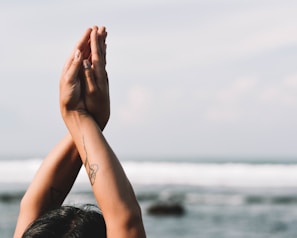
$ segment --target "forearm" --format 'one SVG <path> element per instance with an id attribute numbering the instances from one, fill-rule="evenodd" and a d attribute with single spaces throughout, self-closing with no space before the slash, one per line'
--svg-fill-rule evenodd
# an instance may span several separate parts
<path id="1" fill-rule="evenodd" d="M 82 115 L 76 112 L 66 116 L 64 119 L 81 156 L 84 165 L 89 176 L 96 199 L 102 211 L 106 222 L 108 235 L 110 237 L 120 237 L 119 234 L 123 237 L 145 237 L 145 235 L 142 222 L 140 209 L 133 190 L 116 156 L 106 141 L 95 121 L 89 115 Z"/>
<path id="2" fill-rule="evenodd" d="M 56 145 L 52 151 L 47 156 L 42 163 L 29 187 L 26 192 L 21 202 L 19 217 L 15 233 L 15 237 L 21 237 L 21 235 L 29 224 L 34 220 L 47 211 L 61 205 L 69 192 L 76 178 L 81 167 L 81 161 L 77 150 L 73 142 L 72 138 L 69 134 L 63 138 L 60 143 Z"/>
<path id="3" fill-rule="evenodd" d="M 58 143 L 46 157 L 42 163 L 33 180 L 25 195 L 24 199 L 29 198 L 27 199 L 34 202 L 38 201 L 42 210 L 46 210 L 55 207 L 60 206 L 63 202 L 66 196 L 70 190 L 76 178 L 81 167 L 81 161 L 77 150 L 69 133 Z"/>

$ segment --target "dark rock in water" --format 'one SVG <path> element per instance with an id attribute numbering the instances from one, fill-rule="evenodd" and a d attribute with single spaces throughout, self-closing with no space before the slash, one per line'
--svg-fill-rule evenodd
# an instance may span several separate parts
<path id="1" fill-rule="evenodd" d="M 14 193 L 16 194 L 10 193 L 2 193 L 4 194 L 0 194 L 0 202 L 7 203 L 16 202 L 20 202 L 21 199 L 23 195 L 23 193 Z"/>
<path id="2" fill-rule="evenodd" d="M 159 202 L 159 203 L 151 205 L 147 210 L 149 214 L 154 215 L 159 215 L 166 216 L 173 215 L 177 215 L 179 216 L 184 214 L 185 212 L 185 210 L 183 206 L 179 203 L 169 203 Z"/>

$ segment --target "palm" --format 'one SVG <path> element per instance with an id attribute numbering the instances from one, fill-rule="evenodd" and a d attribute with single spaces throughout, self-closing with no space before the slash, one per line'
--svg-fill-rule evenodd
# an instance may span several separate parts
<path id="1" fill-rule="evenodd" d="M 69 83 L 61 85 L 61 90 L 59 91 L 64 92 L 60 95 L 62 103 L 66 106 L 67 110 L 75 111 L 76 110 L 85 110 L 85 108 L 82 97 L 81 88 L 81 83 L 79 79 L 77 77 L 77 79 L 69 81 L 67 82 Z"/>
<path id="2" fill-rule="evenodd" d="M 87 90 L 87 94 L 85 98 L 85 103 L 86 109 L 94 118 L 99 125 L 99 127 L 103 130 L 109 118 L 110 114 L 110 108 L 109 91 L 108 86 L 107 84 L 104 88 L 100 87 L 96 84 L 93 90 Z M 98 77 L 104 77 L 106 81 L 107 79 L 107 75 L 105 71 L 105 74 Z"/>

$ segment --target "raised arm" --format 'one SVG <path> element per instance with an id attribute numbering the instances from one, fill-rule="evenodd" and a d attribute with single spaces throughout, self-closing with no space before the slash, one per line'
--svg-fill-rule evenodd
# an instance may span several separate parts
<path id="1" fill-rule="evenodd" d="M 66 135 L 61 141 L 47 156 L 38 170 L 34 178 L 21 201 L 19 215 L 17 225 L 15 231 L 14 238 L 20 238 L 30 223 L 47 211 L 61 205 L 72 186 L 81 167 L 81 162 L 76 148 L 70 135 Z"/>
<path id="2" fill-rule="evenodd" d="M 49 210 L 60 206 L 69 192 L 77 176 L 82 164 L 76 147 L 70 134 L 68 134 L 56 145 L 43 161 L 34 178 L 21 201 L 18 220 L 15 231 L 14 238 L 18 238 L 21 237 L 28 225 L 43 214 Z M 97 95 L 93 95 L 93 98 L 88 99 L 89 111 L 100 126 L 101 129 L 103 130 L 109 118 L 110 109 L 109 100 L 109 95 L 105 95 L 104 100 Z M 88 29 L 83 36 L 77 45 L 78 48 L 82 49 L 86 58 L 90 57 L 90 47 L 89 45 L 91 29 Z M 98 37 L 102 45 L 105 45 L 106 32 L 98 32 Z M 83 69 L 80 74 L 84 74 Z"/>
<path id="3" fill-rule="evenodd" d="M 85 68 L 85 80 L 83 81 L 78 77 L 79 67 L 83 60 L 83 54 L 82 49 L 78 48 L 75 51 L 74 56 L 70 57 L 70 62 L 66 67 L 62 74 L 60 82 L 60 105 L 62 116 L 70 132 L 78 150 L 89 177 L 95 197 L 102 211 L 106 224 L 108 238 L 114 237 L 131 238 L 141 238 L 145 237 L 145 233 L 142 221 L 141 211 L 130 183 L 124 172 L 119 161 L 104 137 L 98 125 L 92 116 L 88 111 L 88 105 L 85 98 L 89 98 L 97 87 L 97 92 L 103 93 L 108 93 L 108 83 L 107 78 L 97 76 L 105 73 L 105 57 L 100 46 L 100 39 L 97 35 L 98 28 L 94 27 L 90 36 L 91 42 L 91 65 L 84 64 Z M 83 84 L 88 91 L 83 90 Z"/>

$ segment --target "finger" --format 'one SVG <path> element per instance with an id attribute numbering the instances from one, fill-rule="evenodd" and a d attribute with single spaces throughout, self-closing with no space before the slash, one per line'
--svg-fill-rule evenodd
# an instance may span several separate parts
<path id="1" fill-rule="evenodd" d="M 84 51 L 85 52 L 84 55 L 84 59 L 90 59 L 91 57 L 91 52 L 90 43 L 90 39 L 88 39 L 88 42 L 86 47 Z M 89 62 L 91 62 L 90 60 Z"/>
<path id="2" fill-rule="evenodd" d="M 106 43 L 107 31 L 104 36 L 104 42 L 103 49 L 104 55 L 103 53 L 104 59 L 105 65 L 106 63 L 106 54 L 107 44 Z"/>
<path id="3" fill-rule="evenodd" d="M 82 58 L 86 58 L 84 56 L 88 53 L 84 52 L 89 48 L 88 45 L 89 40 L 90 36 L 90 34 L 92 30 L 91 28 L 88 28 L 85 32 L 81 38 L 77 43 L 71 55 L 67 61 L 65 65 L 63 70 L 64 72 L 68 70 L 74 59 L 75 53 L 77 49 L 84 54 Z"/>
<path id="4" fill-rule="evenodd" d="M 91 40 L 89 42 L 89 46 L 90 54 L 85 58 L 89 59 L 89 62 L 93 62 L 92 59 L 92 54 L 91 47 L 93 48 L 93 54 L 95 61 L 99 61 L 99 59 L 105 61 L 104 55 L 105 49 L 106 51 L 106 46 L 105 42 L 106 36 L 107 33 L 105 31 L 105 34 L 100 33 L 100 27 L 97 32 L 97 39 L 95 38 L 95 34 L 92 36 L 94 41 L 96 42 L 97 40 L 97 43 L 93 43 L 96 45 L 91 46 Z M 104 57 L 100 58 L 101 54 Z M 97 28 L 96 26 L 95 30 Z M 97 52 L 98 52 L 97 54 L 96 53 Z M 99 58 L 98 55 L 99 54 Z"/>
<path id="5" fill-rule="evenodd" d="M 76 48 L 81 49 L 83 49 L 88 46 L 89 38 L 92 31 L 91 27 L 90 29 L 89 27 L 85 32 L 84 34 L 78 43 L 77 42 Z"/>
<path id="6" fill-rule="evenodd" d="M 90 36 L 91 44 L 92 65 L 94 70 L 95 78 L 97 86 L 101 89 L 102 89 L 106 88 L 108 84 L 107 79 L 107 74 L 105 68 L 105 62 L 104 57 L 100 49 L 100 40 L 103 41 L 101 40 L 103 39 L 99 39 L 99 32 L 100 34 L 100 38 L 102 38 L 101 35 L 104 35 L 105 29 L 105 27 L 100 27 L 98 30 L 98 27 L 93 27 L 93 30 Z"/>
<path id="7" fill-rule="evenodd" d="M 105 27 L 100 27 L 97 32 L 98 36 L 98 38 L 100 50 L 101 54 L 103 51 L 104 39 L 105 31 Z"/>
<path id="8" fill-rule="evenodd" d="M 106 65 L 106 42 L 105 44 L 107 35 L 106 28 L 104 27 L 100 27 L 98 30 L 98 36 L 100 49 L 102 61 L 103 61 L 104 65 Z"/>
<path id="9" fill-rule="evenodd" d="M 98 38 L 97 31 L 98 31 L 98 27 L 96 26 L 94 26 L 92 31 L 90 35 L 90 39 L 91 43 L 90 42 L 92 65 L 94 65 L 94 66 L 98 64 L 100 60 L 100 50 Z"/>
<path id="10" fill-rule="evenodd" d="M 85 84 L 85 88 L 88 95 L 89 94 L 95 92 L 95 91 L 97 87 L 94 77 L 90 62 L 86 59 L 83 62 L 84 72 L 85 80 L 86 80 Z"/>
<path id="11" fill-rule="evenodd" d="M 68 69 L 65 73 L 65 79 L 71 82 L 77 79 L 78 72 L 79 72 L 82 60 L 82 55 L 80 50 L 78 49 L 77 48 L 73 56 Z"/>

